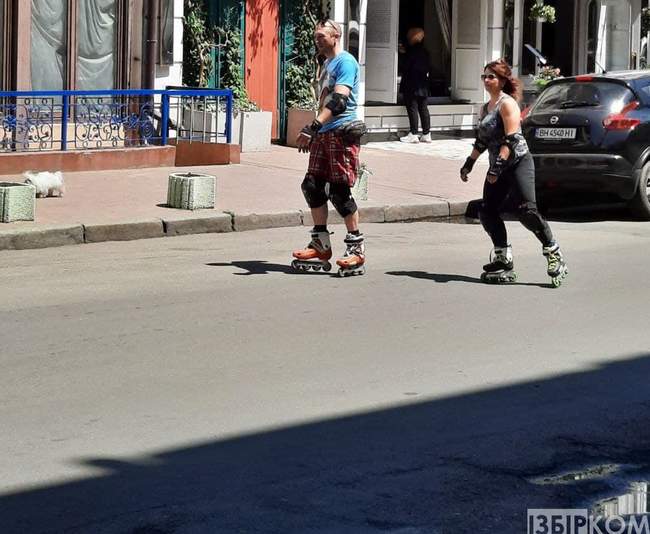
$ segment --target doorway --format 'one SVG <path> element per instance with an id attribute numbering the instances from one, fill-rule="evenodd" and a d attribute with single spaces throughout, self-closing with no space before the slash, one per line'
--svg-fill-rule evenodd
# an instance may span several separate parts
<path id="1" fill-rule="evenodd" d="M 398 42 L 406 47 L 407 40 L 406 36 L 409 29 L 415 27 L 423 28 L 425 34 L 424 45 L 430 56 L 429 87 L 429 96 L 434 97 L 448 97 L 450 93 L 451 77 L 451 24 L 452 0 L 400 0 L 399 7 Z M 398 65 L 398 78 L 402 76 L 404 54 L 399 54 Z"/>

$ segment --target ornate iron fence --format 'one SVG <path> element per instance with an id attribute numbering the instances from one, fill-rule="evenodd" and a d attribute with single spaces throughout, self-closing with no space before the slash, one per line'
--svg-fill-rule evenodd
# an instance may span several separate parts
<path id="1" fill-rule="evenodd" d="M 212 89 L 190 90 L 175 89 L 169 90 L 47 91 L 26 91 L 0 92 L 0 152 L 65 150 L 72 149 L 80 150 L 165 145 L 173 138 L 207 142 L 232 142 L 232 128 L 233 96 L 231 90 L 216 90 Z"/>

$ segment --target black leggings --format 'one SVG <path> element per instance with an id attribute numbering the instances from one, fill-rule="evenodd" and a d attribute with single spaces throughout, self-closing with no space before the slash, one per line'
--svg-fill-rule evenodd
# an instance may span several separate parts
<path id="1" fill-rule="evenodd" d="M 410 131 L 414 135 L 418 133 L 418 113 L 422 123 L 422 131 L 424 135 L 428 134 L 430 131 L 430 116 L 427 104 L 427 96 L 404 95 L 404 99 L 409 121 Z"/>
<path id="2" fill-rule="evenodd" d="M 533 159 L 530 154 L 526 154 L 519 162 L 504 171 L 494 184 L 485 181 L 483 192 L 483 201 L 479 214 L 482 225 L 490 237 L 495 247 L 504 247 L 508 245 L 506 228 L 502 216 L 504 212 L 514 213 L 525 227 L 534 233 L 543 246 L 550 246 L 554 240 L 550 227 L 538 211 L 536 203 L 535 186 L 535 172 Z"/>

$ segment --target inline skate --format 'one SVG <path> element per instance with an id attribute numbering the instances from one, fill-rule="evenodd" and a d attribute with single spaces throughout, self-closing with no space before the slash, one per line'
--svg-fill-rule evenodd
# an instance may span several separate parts
<path id="1" fill-rule="evenodd" d="M 295 270 L 306 271 L 312 270 L 329 272 L 333 266 L 329 261 L 332 256 L 330 232 L 326 231 L 319 231 L 311 230 L 311 240 L 306 248 L 294 251 L 293 254 L 294 259 L 291 265 Z"/>
<path id="2" fill-rule="evenodd" d="M 346 248 L 345 254 L 341 259 L 337 260 L 337 265 L 339 266 L 338 275 L 342 277 L 358 275 L 363 275 L 365 272 L 365 251 L 364 238 L 362 234 L 357 235 L 348 233 L 344 241 Z"/>
<path id="3" fill-rule="evenodd" d="M 543 247 L 542 252 L 547 260 L 547 273 L 551 280 L 552 285 L 557 288 L 562 284 L 568 273 L 568 269 L 562 253 L 558 244 L 554 242 L 551 246 Z"/>
<path id="4" fill-rule="evenodd" d="M 483 265 L 483 272 L 481 275 L 481 281 L 488 283 L 511 283 L 517 281 L 517 275 L 514 270 L 512 247 L 508 245 L 505 247 L 494 247 L 490 254 L 490 263 Z"/>

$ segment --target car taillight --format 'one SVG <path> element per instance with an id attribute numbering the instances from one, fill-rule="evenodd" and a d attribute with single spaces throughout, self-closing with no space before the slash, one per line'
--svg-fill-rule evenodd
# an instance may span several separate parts
<path id="1" fill-rule="evenodd" d="M 593 80 L 593 76 L 585 75 L 579 75 L 575 77 L 575 80 L 579 82 L 589 82 Z"/>
<path id="2" fill-rule="evenodd" d="M 526 106 L 521 112 L 520 117 L 520 119 L 523 123 L 523 121 L 527 116 L 529 113 L 531 109 L 531 106 Z"/>
<path id="3" fill-rule="evenodd" d="M 642 122 L 638 119 L 626 117 L 626 114 L 634 110 L 639 107 L 639 101 L 632 101 L 623 108 L 620 112 L 611 114 L 603 120 L 603 125 L 607 131 L 619 131 L 632 130 Z"/>

